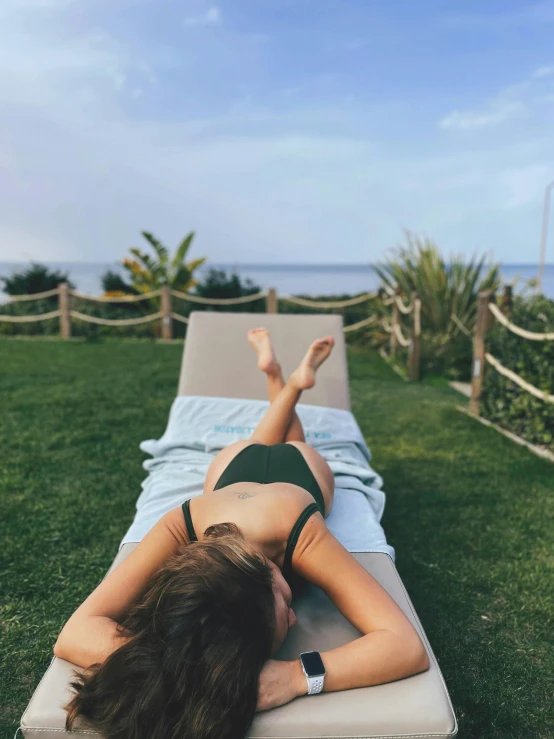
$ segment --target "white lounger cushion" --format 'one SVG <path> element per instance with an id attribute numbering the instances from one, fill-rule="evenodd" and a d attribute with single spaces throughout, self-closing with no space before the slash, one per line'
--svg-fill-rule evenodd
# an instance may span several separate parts
<path id="1" fill-rule="evenodd" d="M 431 666 L 425 673 L 385 685 L 300 698 L 280 708 L 257 715 L 249 733 L 250 739 L 438 739 L 456 736 L 457 723 L 439 667 L 391 558 L 381 553 L 361 553 L 354 555 L 382 584 L 408 616 L 421 635 L 429 655 Z M 335 337 L 337 345 L 329 361 L 322 367 L 316 388 L 303 395 L 303 401 L 311 404 L 350 409 L 344 340 L 341 316 L 267 316 L 259 314 L 226 314 L 193 312 L 186 341 L 178 394 L 239 397 L 266 399 L 266 388 L 244 341 L 246 329 L 262 325 L 270 327 L 279 359 L 287 373 L 291 371 L 310 341 L 328 333 Z M 359 634 L 343 617 L 320 590 L 310 586 L 294 605 L 298 620 L 277 656 L 284 659 L 294 659 L 300 651 L 329 649 L 355 639 Z M 22 718 L 21 727 L 26 739 L 59 739 L 72 735 L 64 730 L 65 717 L 61 707 L 69 698 L 68 684 L 73 666 L 54 657 Z M 116 566 L 136 545 L 127 544 L 120 551 L 112 567 Z M 87 727 L 76 734 L 86 737 L 99 736 Z M 244 346 L 245 351 L 237 351 L 237 346 Z"/>
<path id="2" fill-rule="evenodd" d="M 456 722 L 441 674 L 416 614 L 390 557 L 379 553 L 362 553 L 354 555 L 384 586 L 417 628 L 426 646 L 431 662 L 430 670 L 414 677 L 380 686 L 300 698 L 280 708 L 257 715 L 248 736 L 254 739 L 286 738 L 291 739 L 364 738 L 451 737 L 456 734 Z M 309 586 L 293 605 L 299 622 L 290 632 L 276 659 L 293 659 L 302 651 L 330 649 L 356 639 L 360 635 L 317 587 Z M 70 697 L 68 686 L 74 666 L 55 657 L 36 691 L 21 721 L 22 734 L 28 739 L 65 739 L 72 735 L 64 730 L 65 715 L 61 707 Z M 120 551 L 111 568 L 117 566 L 137 545 L 127 544 Z M 101 736 L 82 724 L 86 736 Z"/>

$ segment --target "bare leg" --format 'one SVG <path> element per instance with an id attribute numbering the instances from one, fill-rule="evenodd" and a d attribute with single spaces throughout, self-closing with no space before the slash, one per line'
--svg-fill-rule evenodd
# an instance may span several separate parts
<path id="1" fill-rule="evenodd" d="M 317 370 L 329 355 L 334 345 L 334 337 L 325 337 L 312 343 L 303 359 L 274 399 L 269 408 L 252 435 L 251 439 L 267 445 L 283 442 L 293 419 L 294 408 L 303 390 L 311 388 L 315 383 L 315 375 Z"/>
<path id="2" fill-rule="evenodd" d="M 302 424 L 295 410 L 293 410 L 290 423 L 284 437 L 284 442 L 295 441 L 305 441 L 305 436 Z M 272 404 L 286 384 L 280 369 L 277 374 L 267 376 L 269 400 Z"/>
<path id="3" fill-rule="evenodd" d="M 270 403 L 273 403 L 276 398 L 285 385 L 280 364 L 275 356 L 268 331 L 264 328 L 257 328 L 248 331 L 248 341 L 257 354 L 259 369 L 265 373 L 267 377 L 268 394 Z M 301 422 L 294 410 L 293 410 L 290 424 L 284 436 L 284 441 L 305 441 L 305 436 Z"/>

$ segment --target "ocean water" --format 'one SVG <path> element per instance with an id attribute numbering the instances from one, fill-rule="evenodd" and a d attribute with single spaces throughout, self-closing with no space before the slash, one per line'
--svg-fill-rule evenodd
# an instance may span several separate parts
<path id="1" fill-rule="evenodd" d="M 201 276 L 208 268 L 214 268 L 237 272 L 242 278 L 249 278 L 263 289 L 273 287 L 281 294 L 310 294 L 315 295 L 352 294 L 377 289 L 379 282 L 378 277 L 373 266 L 369 264 L 284 264 L 280 265 L 258 264 L 227 264 L 209 263 L 198 270 L 197 275 Z M 80 291 L 96 295 L 102 294 L 101 275 L 109 269 L 123 274 L 123 270 L 115 263 L 55 262 L 49 262 L 48 267 L 68 272 L 72 280 Z M 529 264 L 515 265 L 502 265 L 501 271 L 503 279 L 506 283 L 515 282 L 514 289 L 516 293 L 522 292 L 528 280 L 537 277 L 538 266 Z M 543 292 L 549 297 L 554 298 L 554 264 L 545 266 L 543 285 Z M 27 267 L 28 263 L 16 263 L 0 262 L 0 278 Z"/>

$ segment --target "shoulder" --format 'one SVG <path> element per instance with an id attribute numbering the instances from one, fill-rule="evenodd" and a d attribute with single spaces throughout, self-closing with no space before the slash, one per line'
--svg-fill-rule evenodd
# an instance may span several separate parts
<path id="1" fill-rule="evenodd" d="M 156 526 L 164 533 L 166 537 L 173 539 L 177 545 L 190 544 L 187 533 L 182 506 L 169 510 L 159 521 Z"/>
<path id="2" fill-rule="evenodd" d="M 314 501 L 313 497 L 307 491 L 300 489 L 293 487 L 288 487 L 281 491 L 278 496 L 272 497 L 272 500 L 267 502 L 267 511 L 270 516 L 274 530 L 277 528 L 282 536 L 287 539 L 292 530 L 304 512 Z"/>
<path id="3" fill-rule="evenodd" d="M 306 491 L 289 486 L 284 486 L 273 494 L 268 494 L 264 492 L 257 496 L 251 512 L 253 517 L 248 516 L 245 511 L 243 532 L 247 538 L 260 544 L 271 559 L 277 563 L 282 562 L 291 534 L 301 518 L 302 514 L 310 504 L 314 502 L 312 496 Z M 308 520 L 303 528 L 308 526 Z M 323 520 L 318 512 L 319 517 Z"/>
<path id="4" fill-rule="evenodd" d="M 319 510 L 316 510 L 308 517 L 303 524 L 294 549 L 292 564 L 295 571 L 302 575 L 302 568 L 306 569 L 307 563 L 312 563 L 318 554 L 332 546 L 333 541 L 340 545 L 328 528 L 324 518 Z M 297 520 L 301 522 L 302 511 L 300 511 Z"/>

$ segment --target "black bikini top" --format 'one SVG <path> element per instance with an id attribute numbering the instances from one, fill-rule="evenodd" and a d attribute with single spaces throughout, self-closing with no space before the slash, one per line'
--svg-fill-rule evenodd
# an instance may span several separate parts
<path id="1" fill-rule="evenodd" d="M 308 505 L 301 513 L 294 524 L 288 538 L 285 553 L 283 568 L 282 572 L 286 579 L 292 575 L 292 559 L 295 548 L 301 533 L 308 519 L 315 513 L 320 512 L 319 506 L 315 502 Z M 191 542 L 198 540 L 191 517 L 190 510 L 190 499 L 187 499 L 182 505 L 183 514 L 188 535 Z"/>

